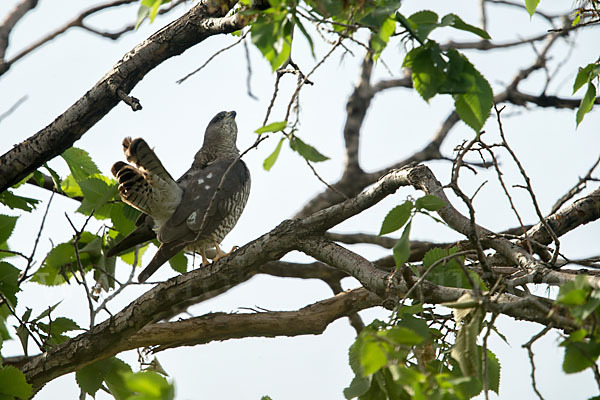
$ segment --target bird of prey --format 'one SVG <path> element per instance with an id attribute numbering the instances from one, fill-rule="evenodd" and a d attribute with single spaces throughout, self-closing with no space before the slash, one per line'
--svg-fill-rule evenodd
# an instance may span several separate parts
<path id="1" fill-rule="evenodd" d="M 113 165 L 112 172 L 119 182 L 119 190 L 122 200 L 143 213 L 136 223 L 138 228 L 107 252 L 107 256 L 122 254 L 136 245 L 156 238 L 161 244 L 155 256 L 140 274 L 138 280 L 143 282 L 168 260 L 182 250 L 201 253 L 203 266 L 207 264 L 206 251 L 214 247 L 216 251 L 215 261 L 229 254 L 222 251 L 218 245 L 237 222 L 246 204 L 250 189 L 250 174 L 236 146 L 237 128 L 234 111 L 217 113 L 209 123 L 205 133 L 203 146 L 196 154 L 192 165 L 186 173 L 175 182 L 154 152 L 143 139 L 124 138 L 123 149 L 128 163 L 118 162 Z"/>

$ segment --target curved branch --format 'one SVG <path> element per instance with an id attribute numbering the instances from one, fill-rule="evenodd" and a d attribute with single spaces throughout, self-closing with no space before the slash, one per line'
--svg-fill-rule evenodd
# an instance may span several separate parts
<path id="1" fill-rule="evenodd" d="M 23 0 L 20 4 L 16 5 L 14 9 L 11 11 L 0 25 L 0 75 L 2 72 L 2 66 L 7 48 L 8 48 L 10 35 L 15 26 L 23 17 L 26 13 L 37 6 L 38 0 Z"/>
<path id="2" fill-rule="evenodd" d="M 166 26 L 129 52 L 97 83 L 80 99 L 49 125 L 25 141 L 20 143 L 0 157 L 0 192 L 16 183 L 45 162 L 62 153 L 119 103 L 120 99 L 118 92 L 129 93 L 146 74 L 158 65 L 169 58 L 182 53 L 189 48 L 214 35 L 232 32 L 241 28 L 248 22 L 248 17 L 237 14 L 230 17 L 223 17 L 235 1 L 219 2 L 215 0 L 206 0 L 197 4 L 183 16 Z M 228 7 L 221 6 L 222 3 Z"/>

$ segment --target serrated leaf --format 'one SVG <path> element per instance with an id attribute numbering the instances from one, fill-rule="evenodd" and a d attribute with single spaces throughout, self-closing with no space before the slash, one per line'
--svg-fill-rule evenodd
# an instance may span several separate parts
<path id="1" fill-rule="evenodd" d="M 452 69 L 451 76 L 452 80 L 449 80 L 445 90 L 453 95 L 456 110 L 460 118 L 478 134 L 489 116 L 490 111 L 493 104 L 493 92 L 487 80 L 475 68 L 468 60 L 465 56 L 456 51 L 451 49 L 447 54 L 449 58 L 449 68 Z"/>
<path id="2" fill-rule="evenodd" d="M 397 268 L 401 268 L 408 259 L 410 255 L 410 242 L 409 238 L 411 225 L 410 221 L 406 226 L 400 238 L 394 246 L 393 249 L 393 255 Z"/>
<path id="3" fill-rule="evenodd" d="M 445 62 L 441 56 L 441 51 L 437 45 L 429 43 L 423 46 L 418 47 L 410 51 L 404 59 L 403 66 L 411 69 L 411 76 L 415 90 L 420 94 L 423 99 L 427 101 L 438 93 L 440 88 L 446 81 L 446 76 L 444 72 Z"/>
<path id="4" fill-rule="evenodd" d="M 33 393 L 32 385 L 27 382 L 24 374 L 18 369 L 12 366 L 0 367 L 0 397 L 6 397 L 8 399 L 15 397 L 23 399 L 27 399 L 31 397 Z"/>
<path id="5" fill-rule="evenodd" d="M 264 160 L 263 164 L 263 168 L 267 171 L 271 169 L 278 158 L 283 142 L 286 138 L 281 138 L 276 147 L 274 151 Z"/>
<path id="6" fill-rule="evenodd" d="M 379 234 L 379 236 L 387 234 L 395 231 L 401 228 L 407 222 L 410 217 L 413 206 L 412 202 L 406 200 L 403 204 L 397 206 L 390 210 L 384 219 Z"/>
<path id="7" fill-rule="evenodd" d="M 169 263 L 172 269 L 181 274 L 182 274 L 188 271 L 187 270 L 188 260 L 183 251 L 181 251 L 174 256 L 169 259 Z"/>
<path id="8" fill-rule="evenodd" d="M 133 393 L 123 391 L 124 385 L 121 374 L 131 372 L 131 368 L 125 363 L 119 359 L 113 357 L 104 360 L 98 361 L 84 367 L 76 372 L 76 380 L 78 385 L 84 392 L 94 396 L 105 380 L 114 397 L 120 399 Z M 120 393 L 122 397 L 117 397 Z M 113 392 L 115 388 L 117 393 Z M 119 381 L 121 382 L 119 386 Z"/>
<path id="9" fill-rule="evenodd" d="M 540 0 L 525 0 L 525 3 L 528 14 L 529 12 L 530 17 L 532 17 L 536 10 Z"/>
<path id="10" fill-rule="evenodd" d="M 5 215 L 0 214 L 0 244 L 4 243 L 8 240 L 12 233 L 14 229 L 18 217 Z"/>
<path id="11" fill-rule="evenodd" d="M 588 84 L 587 90 L 585 94 L 580 103 L 580 105 L 576 113 L 576 126 L 578 127 L 582 121 L 586 113 L 588 113 L 592 108 L 596 98 L 596 88 L 590 81 Z"/>
<path id="12" fill-rule="evenodd" d="M 287 121 L 282 121 L 278 122 L 274 122 L 259 128 L 255 130 L 255 133 L 260 134 L 268 132 L 276 132 L 285 129 L 286 125 L 287 125 Z"/>
<path id="13" fill-rule="evenodd" d="M 317 149 L 312 146 L 307 144 L 297 137 L 293 136 L 290 141 L 290 147 L 299 154 L 303 157 L 309 161 L 316 162 L 320 162 L 325 161 L 330 158 L 320 153 Z"/>
<path id="14" fill-rule="evenodd" d="M 457 29 L 470 32 L 475 34 L 486 40 L 492 39 L 491 38 L 488 33 L 484 30 L 469 24 L 465 23 L 460 17 L 455 14 L 448 14 L 442 18 L 440 25 L 443 26 L 450 26 Z"/>
<path id="15" fill-rule="evenodd" d="M 487 363 L 488 361 L 487 368 L 488 372 L 487 376 L 488 388 L 498 394 L 499 394 L 499 390 L 500 378 L 501 367 L 499 361 L 497 357 L 493 352 L 488 349 L 487 352 Z"/>
<path id="16" fill-rule="evenodd" d="M 291 50 L 291 32 L 292 24 L 286 11 L 270 9 L 271 13 L 263 13 L 253 22 L 250 30 L 252 43 L 258 48 L 271 65 L 273 71 L 277 70 L 289 57 Z"/>
<path id="17" fill-rule="evenodd" d="M 571 342 L 566 344 L 565 349 L 565 354 L 563 362 L 563 371 L 566 373 L 576 373 L 584 370 L 592 366 L 596 361 L 600 353 L 600 343 L 590 340 L 588 341 Z"/>
<path id="18" fill-rule="evenodd" d="M 5 205 L 11 209 L 18 209 L 29 212 L 33 210 L 39 202 L 39 200 L 31 198 L 15 195 L 8 189 L 0 193 L 0 203 Z"/>
<path id="19" fill-rule="evenodd" d="M 437 211 L 445 206 L 447 204 L 443 200 L 438 197 L 434 195 L 425 195 L 415 201 L 415 207 L 418 209 L 425 209 L 429 211 Z"/>
<path id="20" fill-rule="evenodd" d="M 382 341 L 371 338 L 364 338 L 367 340 L 363 340 L 362 345 L 360 348 L 360 360 L 364 376 L 367 376 L 373 374 L 387 364 L 388 359 L 383 347 L 385 346 Z"/>
<path id="21" fill-rule="evenodd" d="M 0 293 L 8 300 L 10 304 L 13 308 L 17 305 L 17 301 L 16 294 L 19 290 L 18 279 L 20 270 L 10 264 L 6 262 L 0 262 Z"/>
<path id="22" fill-rule="evenodd" d="M 352 380 L 349 386 L 343 390 L 344 397 L 349 400 L 361 396 L 366 393 L 369 389 L 371 385 L 371 378 L 367 377 L 355 376 Z"/>
<path id="23" fill-rule="evenodd" d="M 100 174 L 100 171 L 89 155 L 85 150 L 73 147 L 71 147 L 64 152 L 61 156 L 66 162 L 76 182 L 78 182 L 94 174 Z"/>
<path id="24" fill-rule="evenodd" d="M 413 27 L 415 31 L 420 42 L 425 41 L 430 33 L 439 26 L 438 21 L 438 16 L 435 12 L 428 10 L 422 10 L 411 15 L 408 19 Z"/>
<path id="25" fill-rule="evenodd" d="M 102 219 L 109 218 L 111 213 L 112 204 L 106 204 L 111 201 L 117 199 L 118 195 L 118 186 L 114 183 L 110 182 L 106 177 L 95 175 L 95 176 L 84 179 L 78 182 L 83 194 L 84 198 L 80 206 L 77 211 L 85 215 L 89 215 L 94 209 L 94 216 L 98 219 Z"/>

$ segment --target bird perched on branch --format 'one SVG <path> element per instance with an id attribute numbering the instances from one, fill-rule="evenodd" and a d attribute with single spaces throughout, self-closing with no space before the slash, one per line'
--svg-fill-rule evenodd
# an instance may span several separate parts
<path id="1" fill-rule="evenodd" d="M 210 122 L 206 130 L 203 146 L 196 154 L 192 165 L 186 173 L 175 182 L 154 152 L 143 139 L 124 138 L 123 147 L 126 158 L 131 164 L 118 162 L 113 165 L 112 172 L 119 182 L 119 190 L 122 200 L 143 213 L 136 223 L 138 228 L 107 252 L 107 256 L 122 254 L 136 245 L 156 238 L 161 244 L 154 257 L 138 277 L 139 282 L 145 282 L 158 268 L 181 250 L 196 252 L 202 255 L 202 265 L 208 264 L 206 252 L 214 247 L 216 251 L 215 261 L 231 253 L 224 253 L 218 245 L 235 225 L 241 215 L 247 201 L 250 189 L 250 174 L 236 146 L 237 130 L 235 111 L 218 113 Z"/>

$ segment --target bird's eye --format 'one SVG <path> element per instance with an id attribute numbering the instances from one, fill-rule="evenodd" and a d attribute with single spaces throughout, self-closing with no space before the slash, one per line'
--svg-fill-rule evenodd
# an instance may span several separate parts
<path id="1" fill-rule="evenodd" d="M 226 114 L 226 112 L 222 111 L 224 112 L 220 112 L 212 119 L 211 123 L 215 123 L 218 122 L 224 118 Z"/>

